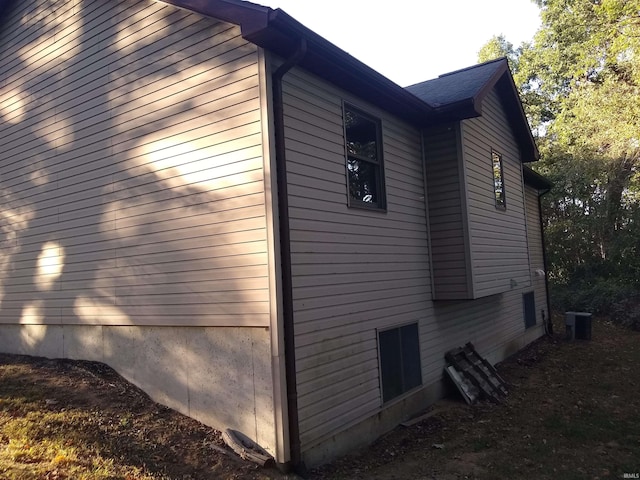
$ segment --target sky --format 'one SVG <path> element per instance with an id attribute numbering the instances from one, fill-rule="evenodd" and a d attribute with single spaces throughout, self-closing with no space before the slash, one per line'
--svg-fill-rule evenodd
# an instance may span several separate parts
<path id="1" fill-rule="evenodd" d="M 524 41 L 530 41 L 540 24 L 538 7 L 530 0 L 393 0 L 384 2 L 373 0 L 253 0 L 258 3 L 274 8 L 280 8 L 309 28 L 400 85 L 406 86 L 436 77 L 441 74 L 469 66 L 477 63 L 477 54 L 481 47 L 495 35 L 503 34 L 515 47 Z"/>

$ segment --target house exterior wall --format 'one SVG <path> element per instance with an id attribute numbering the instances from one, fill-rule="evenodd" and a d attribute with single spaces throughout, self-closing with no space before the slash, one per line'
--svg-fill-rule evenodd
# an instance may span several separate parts
<path id="1" fill-rule="evenodd" d="M 429 128 L 424 133 L 425 167 L 427 182 L 428 207 L 433 275 L 433 300 L 470 299 L 473 295 L 467 220 L 466 187 L 464 183 L 464 168 L 460 142 L 460 127 L 458 123 Z"/>
<path id="2" fill-rule="evenodd" d="M 474 342 L 480 352 L 496 363 L 542 333 L 537 327 L 525 333 L 522 306 L 523 282 L 506 292 L 471 301 L 432 301 L 432 293 L 421 137 L 417 129 L 295 67 L 284 78 L 285 129 L 290 215 L 299 425 L 303 458 L 308 465 L 325 462 L 337 455 L 369 442 L 437 399 L 443 392 L 442 377 L 445 351 L 470 341 Z M 347 207 L 347 193 L 343 115 L 343 101 L 381 119 L 387 200 L 386 213 Z M 423 386 L 384 404 L 381 391 L 377 337 L 378 329 L 418 322 Z M 485 188 L 492 194 L 493 183 L 490 177 Z M 524 258 L 526 274 L 529 279 L 528 257 Z M 526 231 L 522 231 L 523 241 L 526 246 Z M 523 205 L 517 211 L 524 216 Z"/>
<path id="3" fill-rule="evenodd" d="M 531 274 L 532 290 L 534 291 L 536 308 L 536 323 L 543 321 L 541 312 L 544 311 L 545 318 L 548 318 L 549 314 L 547 307 L 547 297 L 545 277 L 545 269 L 543 247 L 543 239 L 540 221 L 540 212 L 538 200 L 538 191 L 531 187 L 525 185 L 526 212 L 527 214 L 527 228 Z"/>
<path id="4" fill-rule="evenodd" d="M 530 286 L 530 273 L 528 258 L 521 157 L 516 140 L 509 127 L 509 121 L 495 89 L 486 96 L 482 106 L 482 116 L 461 121 L 463 151 L 467 192 L 468 215 L 474 298 L 482 297 L 511 290 L 515 286 Z M 496 208 L 492 164 L 492 149 L 502 156 L 506 203 L 506 209 Z"/>
<path id="5" fill-rule="evenodd" d="M 213 426 L 237 428 L 255 439 L 281 461 L 287 460 L 279 326 L 276 212 L 271 186 L 270 94 L 263 52 L 242 39 L 238 28 L 151 1 L 98 2 L 31 0 L 15 3 L 0 34 L 0 48 L 7 62 L 0 67 L 0 167 L 2 254 L 0 258 L 0 349 L 9 352 L 105 361 L 156 399 Z M 421 131 L 297 68 L 285 75 L 285 113 L 298 399 L 303 456 L 310 466 L 372 440 L 441 395 L 445 351 L 471 341 L 495 363 L 542 333 L 538 326 L 524 332 L 522 293 L 530 289 L 530 267 L 508 265 L 516 284 L 494 295 L 490 268 L 496 257 L 496 237 L 476 244 L 488 248 L 486 257 L 473 257 L 483 298 L 472 301 L 433 301 L 426 206 Z M 461 138 L 470 142 L 463 155 L 471 159 L 457 170 L 477 191 L 469 192 L 467 217 L 480 216 L 471 233 L 482 240 L 493 220 L 518 252 L 523 243 L 524 202 L 513 208 L 517 162 L 508 166 L 507 203 L 516 230 L 505 232 L 482 196 L 493 193 L 486 145 L 498 144 L 504 157 L 514 151 L 495 98 L 489 97 L 486 124 L 464 124 Z M 342 102 L 346 101 L 382 121 L 387 205 L 385 213 L 348 208 Z M 377 330 L 416 322 L 419 326 L 422 387 L 382 404 Z M 446 261 L 436 253 L 433 264 L 446 274 Z"/>
<path id="6" fill-rule="evenodd" d="M 268 145 L 263 142 L 268 120 L 264 102 L 264 61 L 258 48 L 242 39 L 238 28 L 156 2 L 127 0 L 103 2 L 31 0 L 13 3 L 0 32 L 0 50 L 5 61 L 0 66 L 0 162 L 2 254 L 0 261 L 0 347 L 2 351 L 105 361 L 152 394 L 153 398 L 214 426 L 238 428 L 274 453 L 276 449 L 271 364 L 272 275 L 268 246 L 270 195 L 265 186 Z"/>
<path id="7" fill-rule="evenodd" d="M 429 286 L 428 251 L 419 131 L 296 68 L 284 77 L 285 116 L 294 303 L 298 401 L 302 450 L 307 452 L 322 439 L 380 411 L 380 402 L 376 329 L 420 320 L 429 305 Z M 387 206 L 386 213 L 347 207 L 347 197 L 343 117 L 343 99 L 382 120 Z"/>

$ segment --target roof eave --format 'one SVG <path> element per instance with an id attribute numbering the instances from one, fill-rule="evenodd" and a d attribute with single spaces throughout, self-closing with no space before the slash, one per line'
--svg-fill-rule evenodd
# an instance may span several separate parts
<path id="1" fill-rule="evenodd" d="M 438 78 L 449 77 L 489 64 L 495 65 L 495 69 L 472 96 L 441 105 L 435 105 L 436 116 L 429 121 L 429 125 L 449 121 L 459 121 L 481 116 L 484 102 L 487 96 L 494 88 L 498 89 L 501 101 L 506 111 L 508 119 L 521 152 L 521 161 L 524 163 L 538 160 L 540 156 L 521 102 L 517 89 L 510 72 L 507 59 L 503 57 L 489 62 L 442 75 Z"/>
<path id="2" fill-rule="evenodd" d="M 505 108 L 513 120 L 513 127 L 516 134 L 520 141 L 523 157 L 522 162 L 531 162 L 539 160 L 540 154 L 531 130 L 516 86 L 512 76 L 508 69 L 496 83 L 496 87 L 507 90 L 506 103 Z"/>
<path id="3" fill-rule="evenodd" d="M 289 56 L 298 44 L 301 38 L 305 38 L 308 46 L 307 55 L 299 62 L 300 66 L 328 81 L 403 118 L 419 125 L 426 123 L 426 119 L 435 114 L 435 109 L 393 82 L 306 27 L 282 10 L 278 9 L 270 11 L 268 25 L 261 30 L 243 33 L 244 38 L 283 57 Z"/>
<path id="4" fill-rule="evenodd" d="M 498 82 L 505 74 L 509 72 L 508 67 L 508 63 L 505 57 L 494 62 L 500 66 L 496 70 L 486 82 L 480 90 L 478 90 L 473 98 L 474 103 L 481 106 L 485 98 L 488 94 L 495 86 Z"/>
<path id="5" fill-rule="evenodd" d="M 244 30 L 255 30 L 264 27 L 268 23 L 270 8 L 247 2 L 239 2 L 236 0 L 158 0 L 174 6 L 183 9 L 240 26 L 243 32 L 244 37 Z"/>
<path id="6" fill-rule="evenodd" d="M 507 95 L 503 97 L 506 101 L 507 112 L 513 121 L 512 127 L 515 132 L 520 144 L 522 156 L 522 162 L 530 162 L 539 160 L 540 156 L 538 149 L 530 129 L 528 121 L 515 83 L 509 69 L 507 57 L 497 59 L 500 65 L 484 85 L 476 94 L 473 100 L 476 105 L 478 105 L 477 110 L 481 112 L 481 106 L 485 98 L 494 87 L 502 88 Z"/>
<path id="7" fill-rule="evenodd" d="M 430 126 L 446 122 L 459 121 L 466 119 L 478 117 L 482 115 L 481 104 L 476 103 L 472 97 L 455 102 L 440 106 L 435 106 L 435 114 L 428 121 L 427 125 Z"/>
<path id="8" fill-rule="evenodd" d="M 415 96 L 306 27 L 280 9 L 275 9 L 236 0 L 161 0 L 166 3 L 240 26 L 243 38 L 284 58 L 289 57 L 297 48 L 302 38 L 306 39 L 308 47 L 306 56 L 299 62 L 300 66 L 326 80 L 418 126 L 426 124 L 435 111 L 432 107 Z"/>
<path id="9" fill-rule="evenodd" d="M 523 164 L 523 175 L 525 184 L 540 191 L 547 191 L 552 188 L 553 184 L 546 178 L 527 166 Z"/>

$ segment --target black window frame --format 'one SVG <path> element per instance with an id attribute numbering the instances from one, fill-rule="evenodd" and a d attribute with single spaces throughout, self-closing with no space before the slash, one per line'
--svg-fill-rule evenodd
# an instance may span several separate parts
<path id="1" fill-rule="evenodd" d="M 387 207 L 384 173 L 383 145 L 382 140 L 382 123 L 381 119 L 364 111 L 361 109 L 347 102 L 343 102 L 343 122 L 345 153 L 345 170 L 347 189 L 347 203 L 348 207 L 360 208 L 370 210 L 385 212 Z M 350 154 L 348 145 L 349 141 L 347 131 L 347 112 L 357 115 L 375 124 L 376 130 L 376 156 L 375 160 L 361 155 L 354 154 Z M 367 202 L 354 197 L 351 193 L 351 185 L 349 163 L 351 159 L 366 163 L 375 167 L 375 184 L 377 200 L 375 203 L 371 202 Z"/>
<path id="2" fill-rule="evenodd" d="M 420 344 L 420 330 L 417 321 L 386 328 L 377 330 L 378 353 L 380 390 L 383 405 L 402 397 L 423 386 Z M 396 350 L 388 351 L 389 344 L 396 344 L 391 346 Z M 397 332 L 397 338 L 393 337 Z M 399 368 L 393 370 L 394 366 Z"/>
<path id="3" fill-rule="evenodd" d="M 491 168 L 493 183 L 493 188 L 495 204 L 496 209 L 502 210 L 506 210 L 507 206 L 506 201 L 506 194 L 504 170 L 502 154 L 492 149 L 491 152 Z M 499 175 L 496 175 L 496 158 L 497 160 Z"/>

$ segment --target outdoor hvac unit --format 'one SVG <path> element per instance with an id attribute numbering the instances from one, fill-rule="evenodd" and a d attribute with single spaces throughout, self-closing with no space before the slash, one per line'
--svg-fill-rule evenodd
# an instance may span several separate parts
<path id="1" fill-rule="evenodd" d="M 592 322 L 592 314 L 583 312 L 565 312 L 566 338 L 569 340 L 581 339 L 586 340 L 591 340 Z"/>

